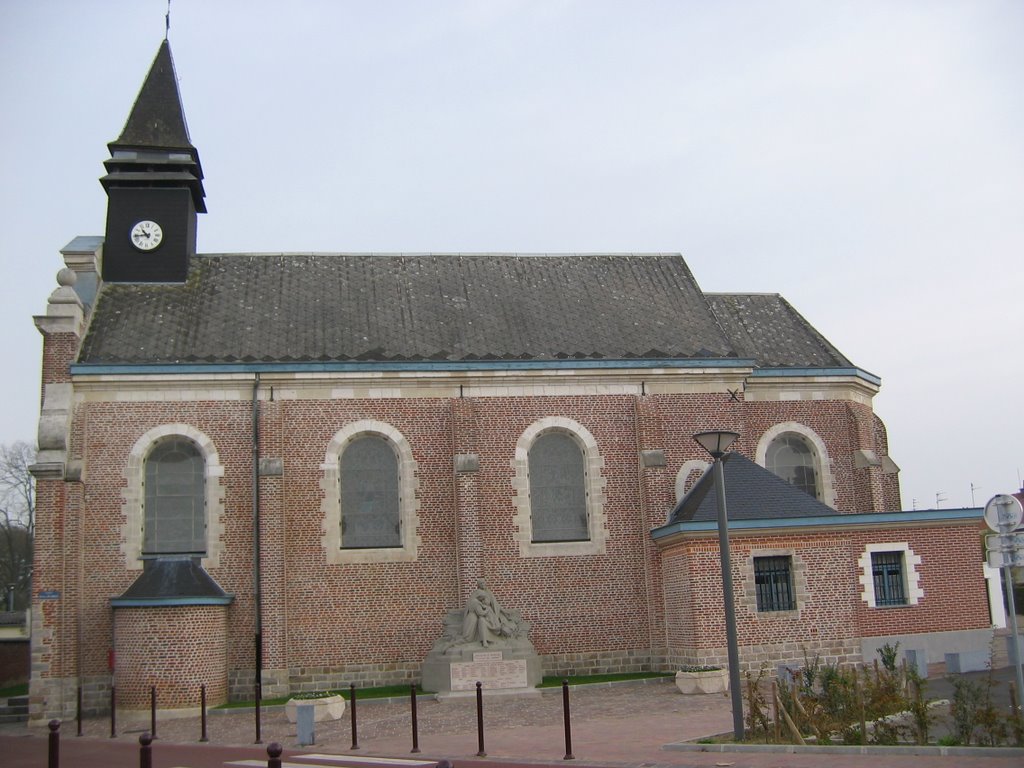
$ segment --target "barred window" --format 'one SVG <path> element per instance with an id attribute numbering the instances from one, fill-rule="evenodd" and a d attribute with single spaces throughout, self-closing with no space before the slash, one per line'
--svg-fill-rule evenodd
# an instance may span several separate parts
<path id="1" fill-rule="evenodd" d="M 895 606 L 907 604 L 904 570 L 904 557 L 902 551 L 889 551 L 885 552 L 871 552 L 872 575 L 875 595 L 875 605 L 880 606 Z"/>
<path id="2" fill-rule="evenodd" d="M 355 439 L 346 446 L 340 460 L 341 548 L 385 548 L 402 546 L 398 460 L 395 450 L 387 440 L 377 435 L 365 435 Z"/>
<path id="3" fill-rule="evenodd" d="M 580 446 L 570 434 L 559 431 L 550 431 L 539 436 L 529 448 L 528 463 L 530 498 L 532 517 L 532 541 L 540 542 L 584 541 L 590 539 L 587 515 L 586 484 L 584 455 Z"/>
<path id="4" fill-rule="evenodd" d="M 820 498 L 816 457 L 812 449 L 800 435 L 789 433 L 780 436 L 771 442 L 766 451 L 765 458 L 765 466 L 773 473 L 815 498 Z"/>
<path id="5" fill-rule="evenodd" d="M 197 447 L 189 438 L 173 437 L 157 443 L 145 460 L 143 555 L 192 554 L 200 555 L 206 552 L 205 485 L 205 460 Z"/>
<path id="6" fill-rule="evenodd" d="M 792 579 L 792 556 L 768 556 L 753 558 L 757 610 L 765 612 L 772 611 L 790 611 L 796 608 Z"/>

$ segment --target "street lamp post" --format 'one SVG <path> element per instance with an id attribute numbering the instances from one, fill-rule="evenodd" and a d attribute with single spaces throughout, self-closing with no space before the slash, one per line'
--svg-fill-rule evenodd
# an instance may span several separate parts
<path id="1" fill-rule="evenodd" d="M 734 738 L 739 742 L 745 738 L 739 664 L 739 654 L 732 580 L 725 491 L 724 470 L 722 458 L 732 443 L 739 437 L 738 433 L 726 431 L 710 431 L 696 434 L 693 438 L 714 458 L 713 467 L 717 503 L 719 547 L 722 575 L 729 671 L 729 681 L 733 720 Z"/>

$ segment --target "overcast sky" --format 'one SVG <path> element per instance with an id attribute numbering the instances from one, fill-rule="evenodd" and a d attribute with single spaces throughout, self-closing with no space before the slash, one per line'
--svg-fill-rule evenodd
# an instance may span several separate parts
<path id="1" fill-rule="evenodd" d="M 780 293 L 857 365 L 883 378 L 874 408 L 888 426 L 891 457 L 900 465 L 904 508 L 979 506 L 994 494 L 1018 490 L 1024 466 L 1024 45 L 1024 1 L 736 2 L 557 0 L 399 0 L 347 1 L 173 0 L 170 39 L 192 140 L 205 168 L 208 214 L 199 219 L 199 251 L 353 251 L 682 252 L 704 291 Z M 62 261 L 58 251 L 76 235 L 102 235 L 107 201 L 98 179 L 164 34 L 165 0 L 0 0 L 0 142 L 5 148 L 0 230 L 6 373 L 1 382 L 0 442 L 34 439 L 38 412 L 40 340 L 30 316 L 43 313 Z"/>

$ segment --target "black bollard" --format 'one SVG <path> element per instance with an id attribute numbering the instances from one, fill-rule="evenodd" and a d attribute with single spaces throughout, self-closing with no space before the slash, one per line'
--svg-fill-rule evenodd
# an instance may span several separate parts
<path id="1" fill-rule="evenodd" d="M 157 695 L 155 686 L 151 686 L 150 696 L 151 702 L 151 729 L 149 735 L 152 740 L 157 738 L 156 732 L 157 714 Z"/>
<path id="2" fill-rule="evenodd" d="M 77 686 L 76 707 L 76 723 L 77 725 L 76 736 L 80 738 L 83 734 L 82 727 L 82 701 L 83 697 L 82 686 Z"/>
<path id="3" fill-rule="evenodd" d="M 476 681 L 476 688 L 477 723 L 478 737 L 478 757 L 486 757 L 484 738 L 483 703 L 482 694 L 482 685 L 480 681 Z"/>
<path id="4" fill-rule="evenodd" d="M 261 723 L 261 683 L 256 683 L 255 688 L 255 744 L 262 744 Z"/>
<path id="5" fill-rule="evenodd" d="M 201 735 L 200 742 L 208 742 L 207 725 L 207 709 L 206 688 L 205 684 L 202 684 L 200 692 L 201 704 Z"/>
<path id="6" fill-rule="evenodd" d="M 411 753 L 419 753 L 418 738 L 417 705 L 416 684 L 411 683 L 410 688 L 411 720 L 412 730 L 412 746 Z"/>
<path id="7" fill-rule="evenodd" d="M 139 738 L 140 749 L 139 768 L 152 768 L 152 745 L 153 737 L 148 733 L 143 733 Z"/>
<path id="8" fill-rule="evenodd" d="M 117 734 L 116 729 L 116 688 L 112 684 L 110 695 L 110 725 L 111 727 L 110 738 L 115 738 Z"/>
<path id="9" fill-rule="evenodd" d="M 59 731 L 61 724 L 61 720 L 53 719 L 48 724 L 49 729 L 48 750 L 48 768 L 59 768 L 60 761 L 59 756 L 60 738 Z"/>
<path id="10" fill-rule="evenodd" d="M 357 734 L 356 690 L 356 687 L 354 683 L 350 685 L 350 710 L 351 732 L 352 741 L 351 746 L 352 751 L 360 748 L 358 743 Z"/>
<path id="11" fill-rule="evenodd" d="M 567 679 L 563 679 L 562 685 L 563 703 L 563 716 L 565 740 L 565 754 L 563 759 L 568 760 L 575 759 L 572 751 L 571 728 L 571 722 L 569 696 L 569 685 Z"/>
<path id="12" fill-rule="evenodd" d="M 278 742 L 272 742 L 267 748 L 268 757 L 267 768 L 282 768 L 281 756 L 283 752 L 283 747 Z"/>

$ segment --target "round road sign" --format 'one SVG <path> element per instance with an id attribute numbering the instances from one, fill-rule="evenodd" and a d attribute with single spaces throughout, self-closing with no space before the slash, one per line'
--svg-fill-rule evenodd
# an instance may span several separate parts
<path id="1" fill-rule="evenodd" d="M 984 509 L 984 516 L 986 523 L 991 530 L 1001 533 L 1007 533 L 1018 527 L 1024 517 L 1024 510 L 1020 501 L 1013 496 L 1006 494 L 999 494 L 990 499 Z"/>

